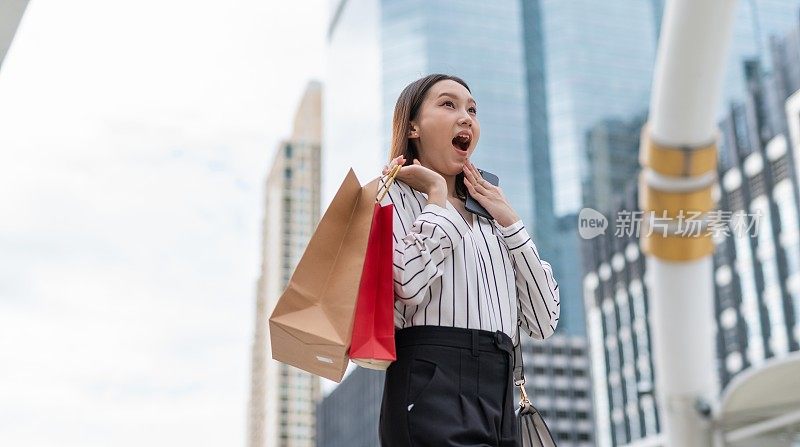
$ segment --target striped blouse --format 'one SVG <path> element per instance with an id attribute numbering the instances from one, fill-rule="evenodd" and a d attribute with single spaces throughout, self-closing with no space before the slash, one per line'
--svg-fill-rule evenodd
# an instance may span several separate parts
<path id="1" fill-rule="evenodd" d="M 475 215 L 472 223 L 467 222 L 454 206 L 447 201 L 446 208 L 427 202 L 427 195 L 412 188 L 400 180 L 395 180 L 382 200 L 382 205 L 395 204 L 393 225 L 394 243 L 393 268 L 395 299 L 394 323 L 397 328 L 421 325 L 451 326 L 492 331 L 502 330 L 516 342 L 517 315 L 521 313 L 520 323 L 529 336 L 539 339 L 547 338 L 554 333 L 560 315 L 560 301 L 558 287 L 550 264 L 539 257 L 537 248 L 520 220 L 507 227 L 500 226 L 496 221 Z"/>

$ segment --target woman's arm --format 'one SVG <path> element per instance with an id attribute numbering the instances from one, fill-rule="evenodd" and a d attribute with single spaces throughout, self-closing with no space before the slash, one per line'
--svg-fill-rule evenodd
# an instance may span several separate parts
<path id="1" fill-rule="evenodd" d="M 524 226 L 521 219 L 509 226 L 504 227 L 495 222 L 496 227 L 500 232 L 511 257 L 515 272 L 518 308 L 521 312 L 520 318 L 522 326 L 532 338 L 545 339 L 553 334 L 558 323 L 560 312 L 560 299 L 558 285 L 555 279 L 551 265 L 540 258 L 537 248 Z"/>
<path id="2" fill-rule="evenodd" d="M 398 183 L 394 181 L 388 193 L 381 201 L 382 205 L 394 204 L 393 234 L 394 238 L 393 269 L 395 295 L 404 305 L 419 305 L 425 297 L 425 293 L 436 278 L 442 275 L 444 261 L 462 241 L 468 228 L 465 222 L 451 210 L 432 203 L 427 204 L 416 217 L 410 200 L 415 200 L 403 192 Z"/>
<path id="3" fill-rule="evenodd" d="M 541 260 L 535 245 L 518 216 L 505 197 L 501 188 L 491 184 L 482 178 L 480 173 L 472 163 L 468 162 L 464 165 L 465 183 L 470 193 L 494 217 L 494 223 L 499 231 L 511 257 L 515 273 L 518 307 L 521 311 L 520 320 L 531 337 L 545 339 L 554 333 L 560 314 L 560 301 L 558 289 L 550 264 Z"/>

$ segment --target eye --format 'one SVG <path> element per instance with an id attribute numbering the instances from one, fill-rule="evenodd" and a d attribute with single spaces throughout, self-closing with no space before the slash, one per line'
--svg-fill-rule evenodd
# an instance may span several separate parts
<path id="1" fill-rule="evenodd" d="M 443 102 L 443 105 L 448 105 L 448 104 L 454 108 L 455 108 L 455 106 L 453 102 L 449 100 L 445 100 L 447 101 Z"/>
<path id="2" fill-rule="evenodd" d="M 474 107 L 472 107 L 469 109 L 470 113 L 475 114 L 477 114 L 477 109 Z"/>

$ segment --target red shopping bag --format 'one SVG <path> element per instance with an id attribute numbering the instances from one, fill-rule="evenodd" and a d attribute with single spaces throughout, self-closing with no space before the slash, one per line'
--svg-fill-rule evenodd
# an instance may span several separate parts
<path id="1" fill-rule="evenodd" d="M 384 370 L 396 359 L 394 328 L 393 249 L 394 249 L 392 232 L 394 204 L 383 206 L 378 201 L 374 206 L 372 224 L 369 235 L 356 306 L 349 357 L 356 364 L 366 368 Z"/>

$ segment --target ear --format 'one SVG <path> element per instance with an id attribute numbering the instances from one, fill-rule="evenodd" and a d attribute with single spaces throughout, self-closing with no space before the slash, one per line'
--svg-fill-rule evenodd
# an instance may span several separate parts
<path id="1" fill-rule="evenodd" d="M 417 124 L 413 121 L 409 122 L 410 126 L 408 132 L 408 138 L 419 138 L 419 128 Z"/>

